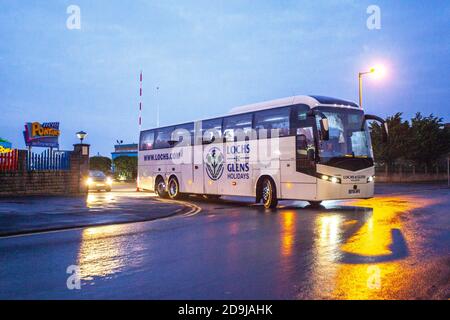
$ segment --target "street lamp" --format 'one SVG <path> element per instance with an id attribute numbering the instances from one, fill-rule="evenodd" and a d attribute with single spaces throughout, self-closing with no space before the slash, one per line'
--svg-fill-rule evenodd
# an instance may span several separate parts
<path id="1" fill-rule="evenodd" d="M 159 127 L 160 123 L 160 115 L 158 99 L 159 99 L 158 92 L 159 94 L 159 89 L 160 89 L 158 85 L 156 88 L 156 96 L 155 98 L 156 102 L 155 100 L 157 114 L 156 117 L 156 126 Z"/>
<path id="2" fill-rule="evenodd" d="M 370 74 L 372 74 L 378 77 L 382 77 L 385 73 L 385 71 L 384 67 L 380 65 L 377 65 L 369 69 L 369 71 L 361 72 L 358 73 L 359 93 L 359 103 L 361 109 L 362 107 L 362 79 L 363 75 Z"/>
<path id="3" fill-rule="evenodd" d="M 78 139 L 80 139 L 80 143 L 82 144 L 84 139 L 87 135 L 87 133 L 83 131 L 80 131 L 76 133 Z"/>

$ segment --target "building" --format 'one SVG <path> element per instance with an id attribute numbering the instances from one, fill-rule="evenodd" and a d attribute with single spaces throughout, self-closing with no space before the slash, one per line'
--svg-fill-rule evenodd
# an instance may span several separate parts
<path id="1" fill-rule="evenodd" d="M 114 160 L 119 157 L 121 156 L 136 157 L 138 156 L 138 144 L 120 144 L 122 143 L 114 145 L 114 147 L 115 151 L 111 153 L 112 163 L 112 171 L 113 173 L 115 169 L 114 164 Z"/>

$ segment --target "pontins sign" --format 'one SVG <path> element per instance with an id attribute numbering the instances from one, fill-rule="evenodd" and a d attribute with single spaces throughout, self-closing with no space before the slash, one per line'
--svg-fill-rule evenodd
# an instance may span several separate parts
<path id="1" fill-rule="evenodd" d="M 59 122 L 50 122 L 44 123 L 34 122 L 32 123 L 26 123 L 24 132 L 25 142 L 27 146 L 46 147 L 54 148 L 58 148 L 59 145 L 58 140 L 60 133 L 59 126 Z"/>

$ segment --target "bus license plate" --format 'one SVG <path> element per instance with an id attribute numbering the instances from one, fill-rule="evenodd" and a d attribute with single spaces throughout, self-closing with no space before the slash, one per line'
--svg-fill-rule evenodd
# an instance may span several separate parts
<path id="1" fill-rule="evenodd" d="M 360 194 L 361 192 L 361 190 L 359 189 L 350 189 L 349 188 L 348 193 L 352 195 L 356 194 Z"/>

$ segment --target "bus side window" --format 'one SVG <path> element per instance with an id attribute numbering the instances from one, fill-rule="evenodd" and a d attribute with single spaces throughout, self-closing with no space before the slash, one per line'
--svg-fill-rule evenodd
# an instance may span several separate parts
<path id="1" fill-rule="evenodd" d="M 288 136 L 290 132 L 290 107 L 282 107 L 284 108 L 279 108 L 261 111 L 255 113 L 255 130 L 263 135 L 262 129 L 267 130 L 267 137 L 270 138 L 272 130 L 278 130 L 279 137 Z"/>
<path id="2" fill-rule="evenodd" d="M 311 126 L 314 122 L 313 118 L 307 116 L 308 111 L 310 110 L 310 106 L 300 104 L 294 107 L 293 108 L 293 112 L 292 123 L 294 131 L 298 128 Z"/>
<path id="3" fill-rule="evenodd" d="M 231 116 L 224 119 L 224 126 L 223 137 L 226 142 L 232 142 L 236 140 L 243 141 L 249 138 L 253 138 L 252 136 L 253 128 L 252 130 L 253 114 L 242 114 L 244 115 Z"/>
<path id="4" fill-rule="evenodd" d="M 303 121 L 307 120 L 307 110 L 306 110 L 302 109 L 304 110 L 299 110 L 297 116 L 298 121 Z"/>
<path id="5" fill-rule="evenodd" d="M 216 143 L 221 142 L 222 138 L 222 118 L 217 118 L 219 119 L 215 119 L 202 121 L 202 125 L 201 132 L 203 144 L 206 144 L 214 142 Z"/>
<path id="6" fill-rule="evenodd" d="M 189 123 L 187 124 L 179 125 L 175 127 L 175 129 L 172 133 L 172 140 L 174 141 L 178 141 L 179 142 L 174 145 L 175 146 L 180 143 L 181 143 L 185 146 L 189 146 L 193 144 L 194 134 L 194 123 Z"/>
<path id="7" fill-rule="evenodd" d="M 172 132 L 174 128 L 172 127 L 166 127 L 168 128 L 164 128 L 156 129 L 155 144 L 154 148 L 157 149 L 170 148 L 171 146 L 169 143 L 170 139 L 171 141 Z"/>
<path id="8" fill-rule="evenodd" d="M 303 128 L 297 128 L 296 133 L 296 145 L 297 171 L 302 172 L 309 174 L 315 174 L 315 162 L 308 158 L 308 152 L 315 152 L 314 137 L 313 131 L 313 127 L 307 127 Z"/>
<path id="9" fill-rule="evenodd" d="M 307 153 L 308 146 L 307 139 L 306 135 L 302 134 L 301 134 L 297 136 L 297 141 L 298 145 L 297 149 L 299 153 L 299 154 L 306 155 Z"/>
<path id="10" fill-rule="evenodd" d="M 141 151 L 146 150 L 152 150 L 154 145 L 154 130 L 149 130 L 141 132 L 140 139 L 140 145 L 139 147 Z"/>
<path id="11" fill-rule="evenodd" d="M 314 142 L 313 128 L 311 127 L 307 127 L 305 128 L 297 128 L 297 135 L 296 133 L 297 139 L 297 154 L 300 155 L 307 157 L 306 156 L 309 149 L 315 149 Z"/>

